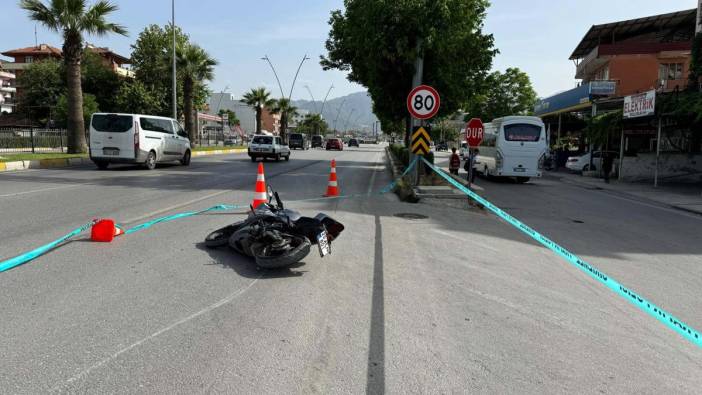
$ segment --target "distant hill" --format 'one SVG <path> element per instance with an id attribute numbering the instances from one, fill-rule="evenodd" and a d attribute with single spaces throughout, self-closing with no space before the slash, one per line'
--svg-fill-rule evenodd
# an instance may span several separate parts
<path id="1" fill-rule="evenodd" d="M 347 129 L 359 130 L 366 129 L 371 130 L 373 123 L 378 120 L 373 113 L 371 99 L 366 92 L 358 92 L 341 97 L 328 100 L 324 107 L 324 112 L 322 115 L 329 125 L 330 128 L 335 128 L 334 124 L 336 119 L 336 129 L 341 130 Z M 297 100 L 293 102 L 296 107 L 315 113 L 321 112 L 322 100 L 313 101 L 309 100 Z"/>

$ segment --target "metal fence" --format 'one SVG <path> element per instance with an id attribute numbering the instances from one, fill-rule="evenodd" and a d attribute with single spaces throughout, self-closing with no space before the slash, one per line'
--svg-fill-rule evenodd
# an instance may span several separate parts
<path id="1" fill-rule="evenodd" d="M 23 152 L 42 153 L 61 153 L 66 152 L 67 137 L 67 133 L 66 129 L 28 128 L 0 128 L 0 153 L 19 153 Z"/>

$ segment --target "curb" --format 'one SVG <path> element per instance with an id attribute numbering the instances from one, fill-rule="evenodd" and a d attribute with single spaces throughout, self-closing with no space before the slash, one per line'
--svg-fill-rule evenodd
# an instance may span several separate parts
<path id="1" fill-rule="evenodd" d="M 55 159 L 47 159 L 9 162 L 0 162 L 0 172 L 18 171 L 30 169 L 46 169 L 79 166 L 92 164 L 92 161 L 88 158 L 59 158 Z M 247 153 L 247 149 L 222 149 L 224 150 L 204 151 L 196 151 L 191 155 L 194 157 L 219 155 L 228 154 L 234 154 Z"/>

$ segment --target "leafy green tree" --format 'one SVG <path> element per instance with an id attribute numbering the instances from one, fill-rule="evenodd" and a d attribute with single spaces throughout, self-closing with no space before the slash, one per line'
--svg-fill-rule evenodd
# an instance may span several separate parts
<path id="1" fill-rule="evenodd" d="M 49 29 L 58 33 L 62 33 L 64 39 L 63 50 L 64 63 L 66 68 L 67 94 L 67 103 L 68 153 L 82 153 L 87 151 L 83 110 L 83 96 L 81 80 L 81 60 L 83 53 L 83 34 L 90 34 L 102 36 L 112 33 L 126 35 L 126 29 L 120 25 L 108 21 L 107 16 L 119 8 L 108 1 L 101 0 L 89 7 L 86 0 L 52 0 L 49 6 L 45 5 L 41 0 L 20 0 L 20 7 L 28 11 L 30 19 L 41 23 Z"/>
<path id="2" fill-rule="evenodd" d="M 484 84 L 484 88 L 480 94 L 474 96 L 467 104 L 468 118 L 478 117 L 487 122 L 500 117 L 512 115 L 527 115 L 532 113 L 537 97 L 528 75 L 517 68 L 509 68 L 503 73 L 496 71 L 489 75 Z"/>
<path id="3" fill-rule="evenodd" d="M 297 132 L 304 133 L 310 135 L 314 134 L 315 135 L 319 134 L 324 135 L 329 129 L 327 122 L 318 114 L 308 114 L 302 122 L 298 125 Z"/>
<path id="4" fill-rule="evenodd" d="M 102 111 L 111 112 L 116 111 L 116 96 L 122 84 L 122 78 L 115 73 L 111 68 L 105 65 L 101 56 L 88 50 L 83 55 L 81 64 L 82 70 L 82 88 L 84 93 L 89 93 L 93 95 Z"/>
<path id="5" fill-rule="evenodd" d="M 58 102 L 59 97 L 66 92 L 62 63 L 52 59 L 33 63 L 29 65 L 23 71 L 17 78 L 17 86 L 21 88 L 22 94 L 19 98 L 19 109 L 33 119 L 37 119 L 46 120 L 51 114 L 52 109 Z"/>
<path id="6" fill-rule="evenodd" d="M 172 116 L 172 39 L 173 31 L 170 25 L 162 27 L 152 24 L 145 28 L 139 35 L 136 41 L 132 46 L 132 53 L 131 58 L 136 80 L 140 81 L 153 98 L 157 98 L 158 102 L 157 110 L 151 114 L 163 116 Z M 177 110 L 179 114 L 183 114 L 184 105 L 183 98 L 183 78 L 176 78 L 177 102 Z M 185 47 L 189 42 L 189 37 L 183 33 L 180 28 L 176 26 L 176 47 Z M 196 94 L 194 98 L 196 108 L 204 105 L 205 100 Z"/>
<path id="7" fill-rule="evenodd" d="M 290 100 L 286 98 L 282 98 L 274 101 L 271 109 L 269 110 L 274 114 L 280 114 L 281 118 L 281 130 L 280 134 L 283 140 L 283 141 L 287 141 L 287 130 L 290 118 L 298 114 L 297 107 L 293 106 Z"/>
<path id="8" fill-rule="evenodd" d="M 243 96 L 242 102 L 254 108 L 256 119 L 256 134 L 260 134 L 262 128 L 261 124 L 262 118 L 262 108 L 271 108 L 275 102 L 271 97 L 271 93 L 263 87 L 258 88 L 253 88 Z"/>
<path id="9" fill-rule="evenodd" d="M 329 22 L 331 29 L 326 43 L 327 55 L 320 59 L 324 69 L 336 69 L 348 72 L 348 80 L 366 86 L 374 102 L 374 112 L 380 119 L 396 123 L 408 118 L 405 99 L 412 87 L 416 59 L 420 54 L 424 60 L 423 82 L 433 86 L 439 91 L 442 101 L 439 115 L 451 114 L 468 102 L 483 87 L 482 82 L 491 68 L 493 56 L 497 53 L 492 35 L 482 33 L 483 24 L 489 2 L 485 0 L 409 0 L 399 1 L 369 0 L 345 0 L 345 11 L 333 11 Z"/>
<path id="10" fill-rule="evenodd" d="M 196 109 L 194 95 L 197 86 L 202 86 L 204 82 L 214 78 L 214 66 L 217 65 L 217 61 L 209 56 L 207 52 L 199 46 L 192 44 L 187 44 L 177 48 L 176 58 L 178 71 L 182 78 L 183 82 L 184 110 L 185 126 L 190 136 L 191 142 L 197 137 L 195 121 L 195 113 Z"/>
<path id="11" fill-rule="evenodd" d="M 148 114 L 157 114 L 161 113 L 161 104 L 160 99 L 153 91 L 149 89 L 139 80 L 133 80 L 124 82 L 116 93 L 115 102 L 115 111 L 125 113 Z"/>
<path id="12" fill-rule="evenodd" d="M 694 39 L 693 44 L 691 56 L 690 71 L 689 78 L 689 82 L 691 90 L 700 91 L 700 84 L 702 81 L 702 33 L 697 33 Z"/>
<path id="13" fill-rule="evenodd" d="M 227 118 L 227 122 L 230 128 L 237 125 L 240 125 L 240 121 L 237 116 L 235 112 L 229 109 L 220 109 L 218 113 L 219 117 L 225 117 Z"/>
<path id="14" fill-rule="evenodd" d="M 83 108 L 84 124 L 89 125 L 92 114 L 99 112 L 99 105 L 95 96 L 91 94 L 83 94 Z M 60 126 L 65 126 L 68 121 L 69 111 L 67 94 L 63 94 L 58 99 L 56 107 L 56 119 Z"/>

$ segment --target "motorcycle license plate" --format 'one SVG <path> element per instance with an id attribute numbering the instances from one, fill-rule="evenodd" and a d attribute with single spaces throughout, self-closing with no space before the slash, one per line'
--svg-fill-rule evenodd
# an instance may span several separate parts
<path id="1" fill-rule="evenodd" d="M 326 231 L 322 231 L 317 237 L 318 245 L 320 253 L 320 256 L 323 257 L 331 253 L 330 245 L 328 240 L 327 233 Z"/>

